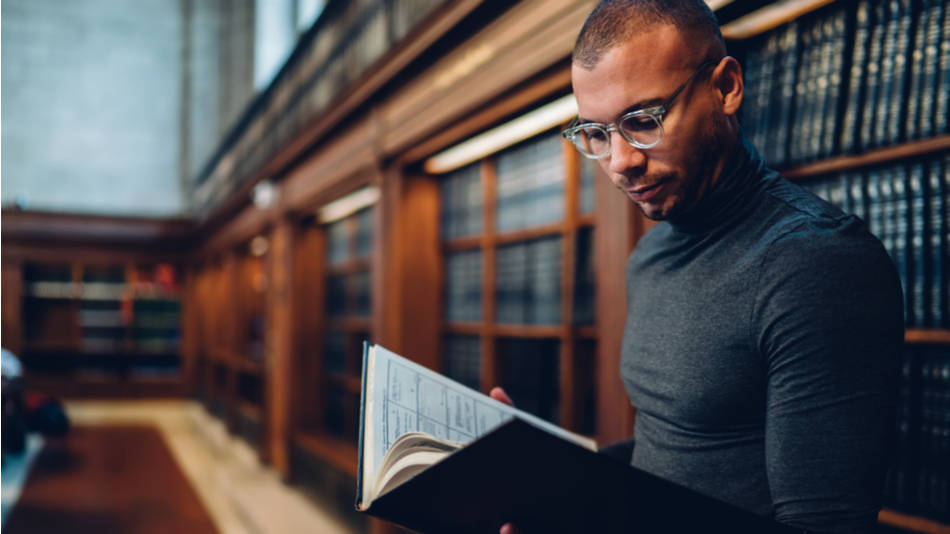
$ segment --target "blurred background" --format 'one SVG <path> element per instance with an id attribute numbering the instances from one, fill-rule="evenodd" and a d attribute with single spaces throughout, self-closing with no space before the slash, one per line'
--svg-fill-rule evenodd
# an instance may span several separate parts
<path id="1" fill-rule="evenodd" d="M 558 134 L 577 112 L 570 87 L 570 51 L 593 0 L 7 0 L 2 3 L 2 179 L 3 532 L 89 531 L 106 532 L 393 532 L 397 529 L 354 512 L 362 342 L 378 343 L 479 390 L 502 384 L 521 408 L 605 443 L 631 436 L 635 415 L 616 373 L 625 312 L 623 266 L 650 223 Z M 889 250 L 905 284 L 907 326 L 896 457 L 891 461 L 880 531 L 950 532 L 950 330 L 948 275 L 950 171 L 950 6 L 943 0 L 782 0 L 774 2 L 708 0 L 747 79 L 741 122 L 770 165 L 867 222 Z"/>

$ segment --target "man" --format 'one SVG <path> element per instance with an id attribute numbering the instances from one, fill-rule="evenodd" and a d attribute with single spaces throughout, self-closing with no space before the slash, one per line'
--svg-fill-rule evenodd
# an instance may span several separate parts
<path id="1" fill-rule="evenodd" d="M 563 134 L 586 156 L 596 158 L 613 183 L 650 218 L 661 222 L 640 240 L 627 265 L 628 316 L 624 333 L 620 374 L 637 414 L 631 465 L 705 494 L 793 526 L 815 532 L 852 532 L 872 529 L 879 507 L 886 453 L 885 438 L 891 426 L 903 328 L 900 282 L 886 252 L 858 218 L 844 214 L 768 169 L 742 135 L 736 117 L 744 94 L 741 67 L 728 56 L 714 15 L 701 0 L 618 0 L 602 2 L 590 15 L 576 42 L 571 77 L 580 115 Z M 504 392 L 496 388 L 491 395 L 505 401 Z"/>

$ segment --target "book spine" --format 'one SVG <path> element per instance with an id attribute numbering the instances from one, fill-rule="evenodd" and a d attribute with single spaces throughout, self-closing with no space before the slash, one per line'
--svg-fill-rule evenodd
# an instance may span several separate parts
<path id="1" fill-rule="evenodd" d="M 817 73 L 814 85 L 812 122 L 813 120 L 812 133 L 808 140 L 808 159 L 815 159 L 822 156 L 825 135 L 826 117 L 829 113 L 829 102 L 831 86 L 830 80 L 831 74 L 833 41 L 834 37 L 834 19 L 826 16 L 820 23 L 815 25 L 815 30 L 818 37 L 818 58 Z M 833 112 L 829 114 L 833 116 Z"/>
<path id="2" fill-rule="evenodd" d="M 908 68 L 913 20 L 913 13 L 911 0 L 900 0 L 900 15 L 896 49 L 894 57 L 894 90 L 889 103 L 886 140 L 888 144 L 894 144 L 902 140 L 906 132 L 903 116 L 907 109 L 908 73 Z"/>
<path id="3" fill-rule="evenodd" d="M 935 107 L 939 85 L 938 80 L 939 55 L 941 31 L 941 20 L 945 9 L 942 1 L 932 1 L 930 5 L 927 27 L 926 44 L 924 51 L 923 66 L 923 84 L 920 103 L 920 122 L 918 128 L 921 138 L 927 138 L 933 136 L 935 123 L 934 119 Z"/>
<path id="4" fill-rule="evenodd" d="M 889 107 L 894 95 L 895 79 L 895 60 L 897 49 L 898 33 L 900 25 L 900 0 L 888 0 L 886 10 L 886 25 L 880 76 L 881 87 L 879 96 L 876 102 L 876 106 L 873 142 L 874 147 L 885 146 L 888 142 L 888 133 L 887 129 L 889 117 Z"/>
<path id="5" fill-rule="evenodd" d="M 912 290 L 911 281 L 909 237 L 910 227 L 909 217 L 910 213 L 910 199 L 907 193 L 907 171 L 906 166 L 901 164 L 894 168 L 892 189 L 893 199 L 892 231 L 893 237 L 894 257 L 899 276 L 903 287 L 904 303 L 904 312 L 905 322 L 910 320 L 912 316 L 911 303 L 911 296 Z"/>
<path id="6" fill-rule="evenodd" d="M 868 0 L 860 0 L 854 14 L 854 32 L 845 111 L 843 118 L 840 144 L 843 153 L 852 153 L 857 150 L 860 127 L 859 119 L 862 115 L 862 107 L 866 86 L 868 51 L 871 32 L 871 12 Z"/>
<path id="7" fill-rule="evenodd" d="M 929 326 L 939 327 L 944 325 L 942 285 L 945 281 L 943 274 L 944 264 L 943 257 L 945 253 L 942 242 L 944 207 L 942 185 L 943 162 L 939 159 L 932 159 L 930 164 L 927 187 L 929 219 L 926 233 L 929 238 L 929 276 L 927 284 L 929 289 L 930 299 Z"/>
<path id="8" fill-rule="evenodd" d="M 908 324 L 917 327 L 923 327 L 927 325 L 926 315 L 927 309 L 926 299 L 927 295 L 926 289 L 928 254 L 929 243 L 925 235 L 927 212 L 927 201 L 925 185 L 926 170 L 924 161 L 915 161 L 911 166 L 909 180 L 909 194 L 911 205 L 909 215 L 911 219 L 910 242 L 910 262 L 912 266 L 911 287 L 909 297 L 911 301 L 911 312 L 908 317 Z"/>
<path id="9" fill-rule="evenodd" d="M 923 68 L 924 52 L 926 44 L 926 31 L 927 21 L 926 17 L 930 8 L 930 2 L 935 0 L 919 0 L 914 17 L 913 31 L 914 37 L 908 68 L 909 74 L 909 82 L 907 96 L 907 109 L 904 120 L 905 139 L 912 140 L 921 137 L 919 128 L 921 92 L 923 85 Z"/>
<path id="10" fill-rule="evenodd" d="M 871 30 L 865 80 L 865 98 L 861 107 L 859 142 L 862 150 L 873 148 L 874 127 L 879 98 L 879 91 L 881 78 L 880 74 L 884 40 L 885 16 L 885 9 L 884 2 L 879 2 L 873 8 L 871 22 Z"/>
<path id="11" fill-rule="evenodd" d="M 863 171 L 855 171 L 849 175 L 848 181 L 849 183 L 849 193 L 852 213 L 860 218 L 867 226 L 868 220 L 868 214 L 866 188 L 866 177 Z"/>
<path id="12" fill-rule="evenodd" d="M 795 109 L 796 81 L 795 75 L 798 69 L 799 47 L 799 39 L 798 24 L 794 22 L 789 24 L 780 43 L 781 48 L 780 57 L 781 62 L 779 88 L 780 94 L 779 105 L 774 107 L 778 110 L 778 116 L 775 121 L 774 128 L 776 132 L 775 139 L 775 165 L 786 165 L 790 160 L 790 138 L 791 123 Z"/>
<path id="13" fill-rule="evenodd" d="M 941 75 L 940 76 L 940 87 L 937 92 L 937 96 L 935 118 L 935 134 L 941 134 L 950 132 L 950 6 L 944 5 L 940 44 L 940 58 L 939 63 Z"/>
<path id="14" fill-rule="evenodd" d="M 867 188 L 867 198 L 868 216 L 867 218 L 868 228 L 871 233 L 883 242 L 882 235 L 882 211 L 880 187 L 881 181 L 881 173 L 880 169 L 873 169 L 868 173 Z"/>
<path id="15" fill-rule="evenodd" d="M 820 110 L 823 77 L 823 50 L 824 40 L 822 20 L 817 20 L 812 23 L 810 31 L 812 39 L 805 99 L 806 113 L 803 118 L 801 148 L 802 152 L 800 156 L 802 161 L 809 161 L 815 159 L 816 148 L 820 139 Z"/>
<path id="16" fill-rule="evenodd" d="M 826 98 L 826 109 L 824 117 L 822 146 L 820 156 L 826 158 L 837 154 L 840 149 L 835 142 L 840 138 L 839 127 L 842 122 L 843 106 L 842 76 L 844 67 L 844 60 L 847 49 L 846 45 L 847 29 L 847 16 L 848 12 L 844 9 L 839 9 L 832 20 L 831 47 L 831 59 L 830 72 L 827 78 L 829 85 Z"/>
<path id="17" fill-rule="evenodd" d="M 939 279 L 936 285 L 940 288 L 939 325 L 946 328 L 950 328 L 950 279 L 950 230 L 950 182 L 950 152 L 944 154 L 940 174 L 940 198 L 939 202 L 940 208 L 940 250 L 938 256 L 938 265 L 934 268 L 939 274 Z"/>

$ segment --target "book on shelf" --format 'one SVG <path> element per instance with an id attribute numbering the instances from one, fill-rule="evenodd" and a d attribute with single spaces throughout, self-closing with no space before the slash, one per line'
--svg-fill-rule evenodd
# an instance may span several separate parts
<path id="1" fill-rule="evenodd" d="M 496 401 L 383 348 L 365 344 L 360 418 L 359 458 L 356 509 L 420 532 L 496 532 L 503 523 L 512 522 L 527 532 L 611 532 L 636 528 L 646 531 L 703 531 L 724 529 L 745 532 L 783 532 L 788 530 L 776 523 L 640 471 L 607 455 L 597 454 L 594 441 L 569 432 L 521 410 Z"/>

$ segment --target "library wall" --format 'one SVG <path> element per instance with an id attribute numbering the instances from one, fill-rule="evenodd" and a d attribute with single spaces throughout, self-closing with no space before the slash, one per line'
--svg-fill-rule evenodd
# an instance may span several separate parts
<path id="1" fill-rule="evenodd" d="M 949 285 L 950 195 L 950 6 L 940 0 L 863 0 L 852 3 L 834 3 L 738 44 L 735 51 L 744 57 L 747 92 L 742 111 L 742 127 L 771 165 L 845 212 L 860 217 L 881 241 L 895 265 L 903 286 L 906 333 L 897 415 L 895 456 L 891 460 L 885 490 L 885 505 L 892 510 L 943 522 L 950 520 L 950 391 L 950 296 Z"/>
<path id="2" fill-rule="evenodd" d="M 185 204 L 180 179 L 181 135 L 183 21 L 180 2 L 151 1 L 130 3 L 95 0 L 65 3 L 51 0 L 4 1 L 2 10 L 4 186 L 2 193 L 2 205 L 54 211 L 164 216 L 182 213 Z"/>

